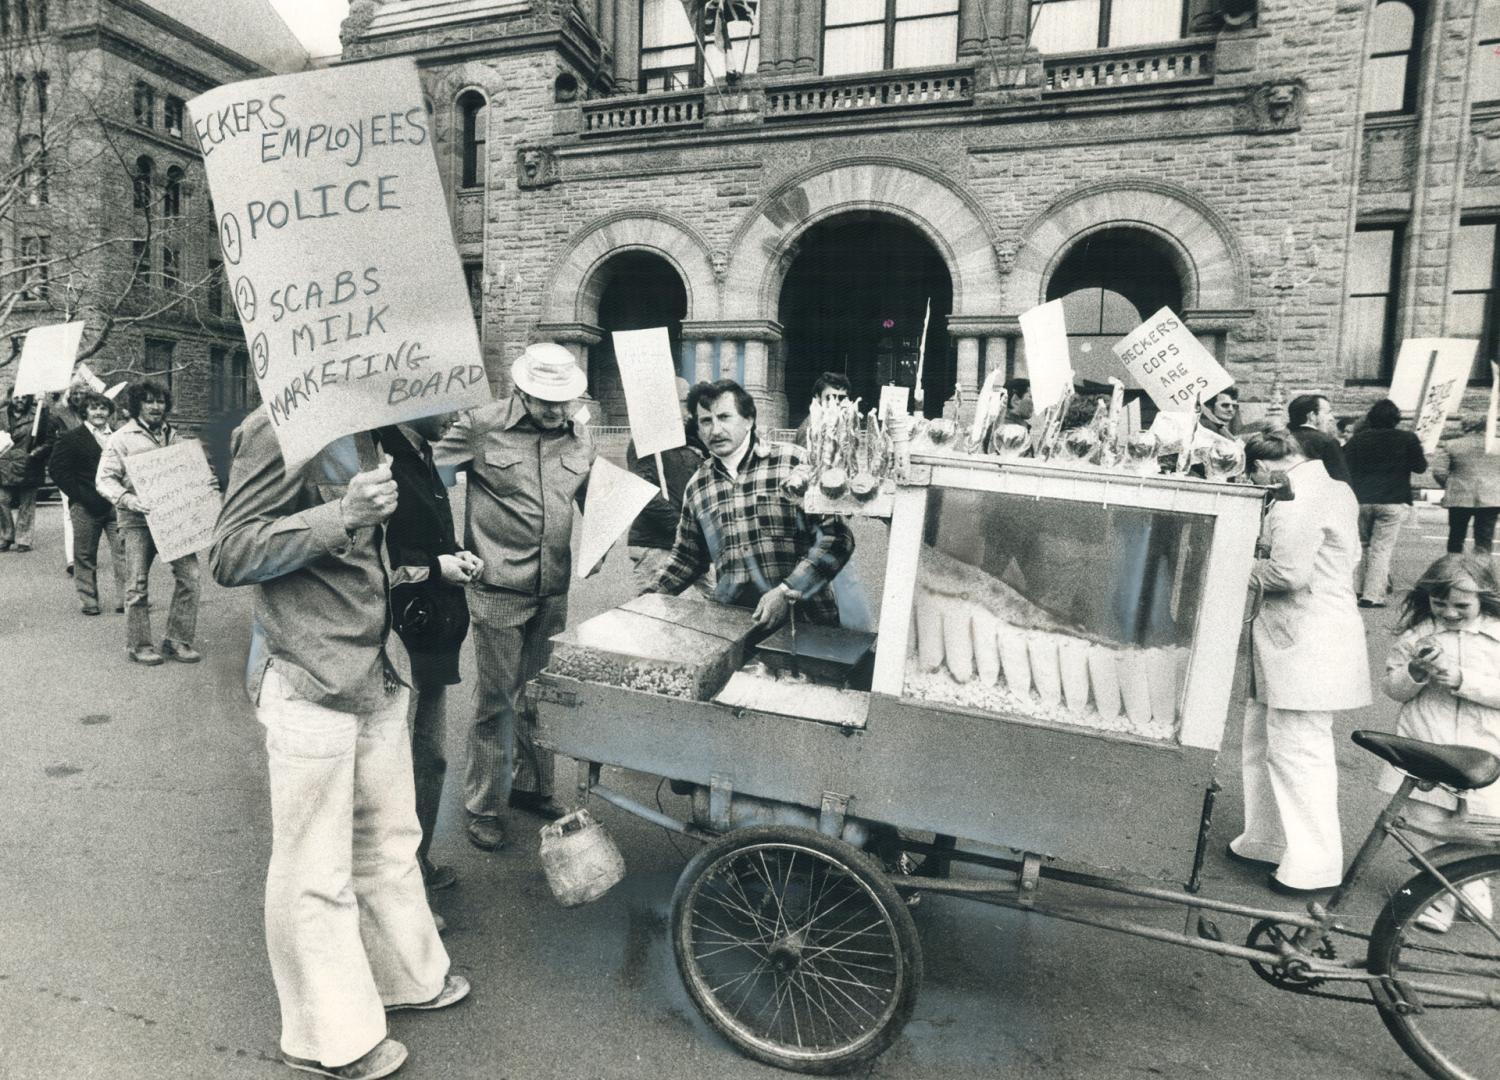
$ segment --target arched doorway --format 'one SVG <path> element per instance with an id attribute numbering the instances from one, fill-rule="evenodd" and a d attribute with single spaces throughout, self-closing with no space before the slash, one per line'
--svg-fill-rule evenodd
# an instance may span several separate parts
<path id="1" fill-rule="evenodd" d="M 923 380 L 926 413 L 937 416 L 955 387 L 955 366 L 946 328 L 953 292 L 949 271 L 938 251 L 920 231 L 892 215 L 869 212 L 839 214 L 808 229 L 797 241 L 798 252 L 783 281 L 777 314 L 783 326 L 782 361 L 790 424 L 797 424 L 807 413 L 812 386 L 823 371 L 837 371 L 850 377 L 853 398 L 862 398 L 866 409 L 878 403 L 881 385 L 891 382 L 914 387 L 926 304 L 931 302 Z"/>
<path id="2" fill-rule="evenodd" d="M 1058 264 L 1047 285 L 1046 300 L 1062 299 L 1075 377 L 1080 383 L 1105 384 L 1111 376 L 1123 379 L 1128 387 L 1137 385 L 1114 356 L 1111 347 L 1164 305 L 1181 314 L 1184 291 L 1175 253 L 1165 240 L 1144 229 L 1122 227 L 1101 229 L 1078 240 Z"/>
<path id="3" fill-rule="evenodd" d="M 604 332 L 602 340 L 589 349 L 589 392 L 599 405 L 599 424 L 628 425 L 628 414 L 613 347 L 612 332 L 668 326 L 675 367 L 680 367 L 682 321 L 687 312 L 687 290 L 675 268 L 659 254 L 631 249 L 612 257 L 598 269 L 595 284 L 599 289 L 597 324 Z"/>

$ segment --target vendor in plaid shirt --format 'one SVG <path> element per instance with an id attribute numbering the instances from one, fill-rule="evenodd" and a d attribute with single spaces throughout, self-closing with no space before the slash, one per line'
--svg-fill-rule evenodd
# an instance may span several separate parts
<path id="1" fill-rule="evenodd" d="M 836 626 L 840 617 L 830 584 L 854 553 L 855 541 L 848 527 L 837 517 L 806 519 L 798 503 L 782 492 L 782 483 L 797 464 L 802 453 L 792 446 L 762 442 L 755 435 L 756 406 L 750 395 L 735 381 L 725 380 L 696 386 L 688 399 L 701 439 L 711 454 L 687 484 L 674 546 L 669 561 L 646 591 L 679 594 L 712 565 L 717 571 L 716 600 L 754 609 L 757 626 L 774 627 L 786 618 L 790 600 L 799 600 L 799 614 L 812 622 Z"/>

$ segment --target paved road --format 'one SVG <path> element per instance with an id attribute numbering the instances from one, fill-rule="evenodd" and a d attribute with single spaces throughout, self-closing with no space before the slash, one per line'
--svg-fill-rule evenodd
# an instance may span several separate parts
<path id="1" fill-rule="evenodd" d="M 247 638 L 248 594 L 207 585 L 202 611 L 203 665 L 144 669 L 125 661 L 122 616 L 81 617 L 60 566 L 60 512 L 43 507 L 37 552 L 0 559 L 0 1079 L 272 1077 L 291 1074 L 275 1062 L 277 1019 L 260 925 L 268 814 L 261 734 L 238 687 Z M 1385 1033 L 1372 1007 L 1301 999 L 1266 987 L 1239 963 L 973 904 L 928 898 L 916 911 L 928 971 L 915 1016 L 901 1039 L 867 1074 L 885 1078 L 1006 1076 L 1052 1078 L 1315 1076 L 1324 1079 L 1417 1076 Z M 445 1014 L 398 1017 L 392 1031 L 412 1047 L 411 1078 L 765 1077 L 781 1075 L 737 1056 L 700 1021 L 677 980 L 664 933 L 671 888 L 684 860 L 660 832 L 606 808 L 602 813 L 630 863 L 627 880 L 600 903 L 567 912 L 553 903 L 521 818 L 510 850 L 488 856 L 469 847 L 450 804 L 435 849 L 461 875 L 461 885 L 440 899 L 455 964 L 477 987 L 471 1001 Z M 1371 761 L 1344 740 L 1342 800 L 1349 842 L 1355 843 L 1378 806 Z M 625 598 L 624 559 L 616 552 L 602 573 L 575 590 L 575 618 Z M 1206 870 L 1205 893 L 1264 904 L 1273 901 L 1248 873 L 1216 856 Z M 1215 854 L 1239 826 L 1238 746 L 1229 744 L 1213 841 Z M 1413 527 L 1396 565 L 1405 582 L 1441 550 L 1435 517 Z M 1371 885 L 1370 911 L 1404 874 L 1391 855 Z M 1390 726 L 1395 710 L 1384 700 L 1339 727 Z M 1382 662 L 1391 616 L 1367 619 L 1372 659 Z M 459 761 L 467 694 L 454 698 L 450 745 Z M 648 798 L 655 785 L 642 777 L 621 777 L 626 786 Z M 1146 910 L 1143 916 L 1170 926 L 1181 918 Z M 863 551 L 878 566 L 878 542 Z"/>

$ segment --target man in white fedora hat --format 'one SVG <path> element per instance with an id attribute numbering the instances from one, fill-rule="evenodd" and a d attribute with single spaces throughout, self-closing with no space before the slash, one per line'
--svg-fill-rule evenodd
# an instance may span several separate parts
<path id="1" fill-rule="evenodd" d="M 595 450 L 584 428 L 571 422 L 572 401 L 586 392 L 587 379 L 567 349 L 551 342 L 530 345 L 511 366 L 512 395 L 463 415 L 433 448 L 438 467 L 468 469 L 465 547 L 484 561 L 482 574 L 469 591 L 478 680 L 476 715 L 468 739 L 465 791 L 469 838 L 476 847 L 491 851 L 505 843 L 500 813 L 508 805 L 551 818 L 560 811 L 552 799 L 552 755 L 533 745 L 534 717 L 523 689 L 550 659 L 550 639 L 566 626 L 574 504 L 581 506 Z"/>

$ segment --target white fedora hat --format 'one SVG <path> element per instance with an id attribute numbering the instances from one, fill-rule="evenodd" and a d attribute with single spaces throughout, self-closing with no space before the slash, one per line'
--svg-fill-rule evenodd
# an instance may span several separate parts
<path id="1" fill-rule="evenodd" d="M 529 345 L 512 364 L 511 375 L 514 385 L 532 397 L 551 402 L 566 402 L 585 394 L 587 387 L 587 378 L 566 348 L 555 343 L 543 342 Z"/>

